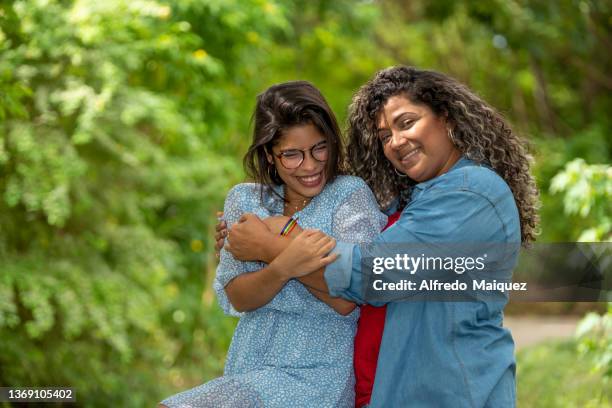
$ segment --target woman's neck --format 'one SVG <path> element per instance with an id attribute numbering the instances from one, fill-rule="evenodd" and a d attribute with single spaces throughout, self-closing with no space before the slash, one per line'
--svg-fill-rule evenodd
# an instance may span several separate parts
<path id="1" fill-rule="evenodd" d="M 443 174 L 447 173 L 461 158 L 461 153 L 458 149 L 454 149 L 449 156 L 445 164 L 444 165 L 435 177 L 441 176 Z"/>
<path id="2" fill-rule="evenodd" d="M 301 195 L 292 191 L 286 191 L 284 209 L 283 214 L 287 216 L 293 216 L 296 212 L 300 211 L 308 205 L 312 198 L 308 197 L 301 196 Z"/>

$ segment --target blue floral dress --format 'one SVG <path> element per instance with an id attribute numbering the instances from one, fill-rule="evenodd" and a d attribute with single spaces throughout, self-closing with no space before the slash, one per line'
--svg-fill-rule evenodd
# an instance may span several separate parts
<path id="1" fill-rule="evenodd" d="M 261 269 L 264 265 L 258 262 L 239 262 L 223 249 L 214 284 L 220 305 L 227 314 L 240 317 L 227 357 L 224 375 L 207 383 L 171 397 L 162 402 L 169 407 L 203 407 L 228 408 L 263 407 L 267 408 L 302 407 L 354 407 L 353 343 L 358 315 L 358 307 L 349 316 L 342 316 L 316 298 L 298 280 L 292 280 L 267 304 L 252 312 L 239 313 L 231 305 L 223 289 L 232 279 L 241 274 Z M 332 182 L 301 211 L 295 214 L 301 227 L 319 229 L 339 240 L 358 243 L 371 241 L 386 223 L 386 216 L 380 212 L 374 196 L 363 180 L 350 176 L 339 176 Z M 227 224 L 231 227 L 243 213 L 251 212 L 262 218 L 283 213 L 283 201 L 269 190 L 262 194 L 258 184 L 241 184 L 234 187 L 227 196 L 224 211 Z M 283 188 L 275 190 L 282 196 Z"/>

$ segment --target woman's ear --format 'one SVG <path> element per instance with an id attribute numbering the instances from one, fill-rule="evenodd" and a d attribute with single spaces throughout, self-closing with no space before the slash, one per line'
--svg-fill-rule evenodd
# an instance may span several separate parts
<path id="1" fill-rule="evenodd" d="M 441 117 L 442 117 L 445 124 L 448 129 L 452 131 L 453 130 L 455 129 L 456 125 L 453 120 L 450 119 L 449 114 L 445 109 L 442 113 Z"/>

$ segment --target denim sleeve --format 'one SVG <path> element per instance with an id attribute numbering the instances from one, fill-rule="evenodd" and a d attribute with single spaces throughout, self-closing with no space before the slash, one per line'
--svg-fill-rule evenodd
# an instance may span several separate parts
<path id="1" fill-rule="evenodd" d="M 353 266 L 353 251 L 358 249 L 358 246 L 354 244 L 338 241 L 333 252 L 338 254 L 338 258 L 331 264 L 327 266 L 324 274 L 330 295 L 335 297 L 340 296 L 344 296 L 346 291 L 351 285 Z M 356 274 L 354 279 L 360 279 L 360 274 Z"/>
<path id="2" fill-rule="evenodd" d="M 357 246 L 339 242 L 335 250 L 341 257 L 326 268 L 325 277 L 332 296 L 340 296 L 358 303 L 364 303 L 362 280 L 362 258 L 381 256 L 370 251 L 385 244 L 407 244 L 485 242 L 498 241 L 503 234 L 503 225 L 496 211 L 495 206 L 484 197 L 471 191 L 457 189 L 453 190 L 433 191 L 424 193 L 405 208 L 397 222 L 380 234 L 373 242 L 374 246 L 370 245 Z M 377 306 L 384 304 L 384 302 L 373 304 Z"/>

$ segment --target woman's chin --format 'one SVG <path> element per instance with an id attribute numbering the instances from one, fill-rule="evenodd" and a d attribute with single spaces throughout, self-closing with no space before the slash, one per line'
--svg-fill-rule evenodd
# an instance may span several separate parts
<path id="1" fill-rule="evenodd" d="M 404 175 L 409 177 L 414 180 L 415 180 L 414 176 L 418 176 L 419 172 L 415 165 L 406 166 L 406 165 L 400 162 L 399 165 L 395 165 L 394 167 L 396 168 L 396 172 Z"/>
<path id="2" fill-rule="evenodd" d="M 401 172 L 406 175 L 412 180 L 418 183 L 423 182 L 435 177 L 435 172 L 430 168 L 428 168 L 427 163 L 420 161 L 409 167 L 404 166 Z"/>

